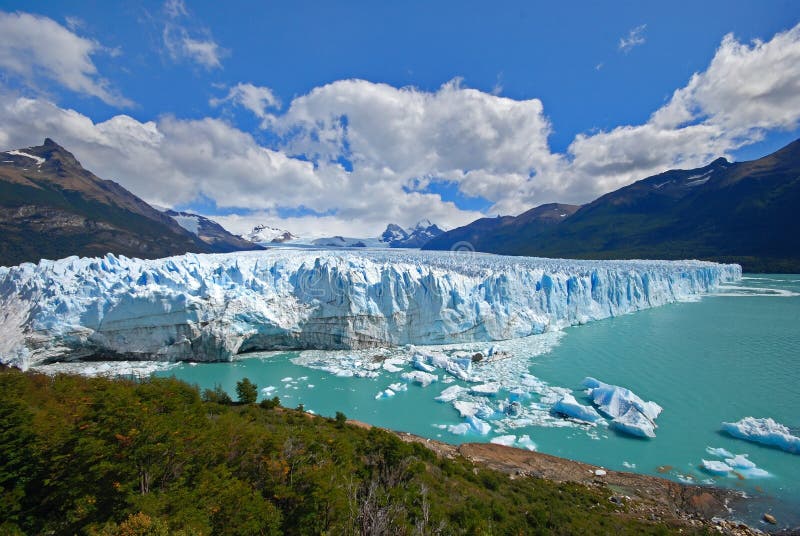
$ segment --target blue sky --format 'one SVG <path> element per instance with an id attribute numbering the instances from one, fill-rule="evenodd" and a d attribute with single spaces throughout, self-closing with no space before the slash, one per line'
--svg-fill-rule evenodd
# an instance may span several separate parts
<path id="1" fill-rule="evenodd" d="M 742 120 L 731 119 L 724 109 L 736 107 L 750 94 L 730 95 L 720 89 L 739 73 L 752 85 L 794 58 L 800 10 L 799 2 L 567 2 L 542 4 L 526 2 L 171 2 L 0 2 L 0 12 L 32 14 L 32 20 L 8 18 L 5 22 L 20 32 L 0 34 L 0 96 L 6 105 L 6 124 L 26 121 L 37 126 L 0 135 L 0 144 L 34 144 L 43 133 L 58 139 L 99 175 L 116 180 L 149 201 L 215 214 L 237 231 L 259 221 L 312 234 L 318 227 L 349 234 L 370 234 L 390 220 L 406 225 L 423 216 L 454 226 L 483 214 L 515 213 L 548 201 L 586 202 L 601 193 L 673 166 L 690 167 L 722 155 L 741 160 L 759 157 L 798 137 L 797 110 L 779 111 L 798 103 L 780 96 L 782 87 L 799 87 L 795 70 L 783 71 L 766 91 L 768 102 Z M 651 128 L 653 114 L 671 103 L 675 91 L 688 87 L 694 73 L 708 74 L 686 93 L 689 121 L 660 123 L 651 141 L 661 149 L 634 146 L 625 128 Z M 43 51 L 38 38 L 47 33 L 47 19 L 66 31 L 63 42 Z M 84 72 L 79 81 L 46 70 L 53 64 Z M 37 102 L 35 116 L 19 116 L 19 98 Z M 187 154 L 191 146 L 214 160 L 209 166 Z M 727 71 L 720 66 L 732 58 L 743 66 Z M 757 39 L 773 47 L 758 54 Z M 14 62 L 24 56 L 28 70 Z M 59 119 L 42 122 L 48 112 Z"/>

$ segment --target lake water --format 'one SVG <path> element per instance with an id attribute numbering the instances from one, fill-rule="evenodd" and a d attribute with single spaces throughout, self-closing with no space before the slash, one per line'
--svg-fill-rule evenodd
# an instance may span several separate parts
<path id="1" fill-rule="evenodd" d="M 178 365 L 155 374 L 172 375 L 205 388 L 218 384 L 234 395 L 236 382 L 246 376 L 263 388 L 275 387 L 261 396 L 278 396 L 287 408 L 303 404 L 306 409 L 327 416 L 339 411 L 355 419 L 448 442 L 487 441 L 500 435 L 529 436 L 538 451 L 617 469 L 740 489 L 753 498 L 749 511 L 736 514 L 752 523 L 765 511 L 772 511 L 783 525 L 800 526 L 800 456 L 728 437 L 719 431 L 722 421 L 737 421 L 745 416 L 770 417 L 798 432 L 800 425 L 800 275 L 748 276 L 735 287 L 692 303 L 679 303 L 567 329 L 563 332 L 497 344 L 514 357 L 477 368 L 485 378 L 500 380 L 506 388 L 488 403 L 498 405 L 526 372 L 541 380 L 521 417 L 486 419 L 493 429 L 488 435 L 451 433 L 445 428 L 463 422 L 453 405 L 434 400 L 445 387 L 470 384 L 459 381 L 445 385 L 441 381 L 424 388 L 413 384 L 389 398 L 376 400 L 375 395 L 400 379 L 400 373 L 380 369 L 376 378 L 342 377 L 318 368 L 351 356 L 369 364 L 377 354 L 399 359 L 410 357 L 411 349 L 361 352 L 256 353 L 232 363 Z M 586 375 L 629 388 L 646 400 L 654 400 L 665 409 L 657 421 L 657 438 L 646 440 L 621 435 L 605 426 L 585 427 L 550 416 L 547 410 L 551 387 L 571 388 L 580 402 L 589 403 L 579 384 Z M 736 476 L 712 476 L 698 469 L 702 459 L 717 460 L 705 448 L 722 447 L 736 454 L 746 454 L 770 477 L 741 479 Z M 489 347 L 485 344 L 458 346 L 471 352 Z"/>

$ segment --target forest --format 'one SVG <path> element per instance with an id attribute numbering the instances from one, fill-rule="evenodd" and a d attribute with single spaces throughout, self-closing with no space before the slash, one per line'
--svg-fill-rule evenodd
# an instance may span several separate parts
<path id="1" fill-rule="evenodd" d="M 254 403 L 257 385 L 248 381 L 237 386 L 237 402 L 221 389 L 203 391 L 175 379 L 116 380 L 65 375 L 50 376 L 5 368 L 0 375 L 0 534 L 126 535 L 415 534 L 670 534 L 674 528 L 637 519 L 609 501 L 607 491 L 531 478 L 513 478 L 462 459 L 441 457 L 420 443 L 405 442 L 389 431 L 350 424 L 341 412 L 330 418 L 281 407 L 277 399 Z"/>

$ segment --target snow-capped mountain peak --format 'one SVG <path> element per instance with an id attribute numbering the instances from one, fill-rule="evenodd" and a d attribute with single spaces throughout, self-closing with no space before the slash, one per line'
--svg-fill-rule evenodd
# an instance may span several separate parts
<path id="1" fill-rule="evenodd" d="M 272 227 L 265 225 L 256 225 L 250 233 L 241 236 L 250 241 L 258 243 L 282 243 L 299 238 L 290 232 L 285 230 Z"/>

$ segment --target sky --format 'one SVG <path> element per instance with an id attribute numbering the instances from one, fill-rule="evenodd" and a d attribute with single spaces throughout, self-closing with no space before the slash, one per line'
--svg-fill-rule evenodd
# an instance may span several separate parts
<path id="1" fill-rule="evenodd" d="M 100 177 L 116 181 L 150 203 L 209 215 L 238 234 L 262 223 L 307 236 L 375 236 L 390 222 L 408 227 L 424 217 L 445 227 L 458 227 L 479 217 L 515 214 L 547 202 L 581 203 L 666 169 L 701 167 L 719 156 L 743 161 L 763 156 L 800 137 L 800 1 L 549 2 L 340 2 L 276 1 L 38 2 L 0 0 L 0 151 L 37 145 L 49 136 L 75 154 L 82 164 Z"/>

